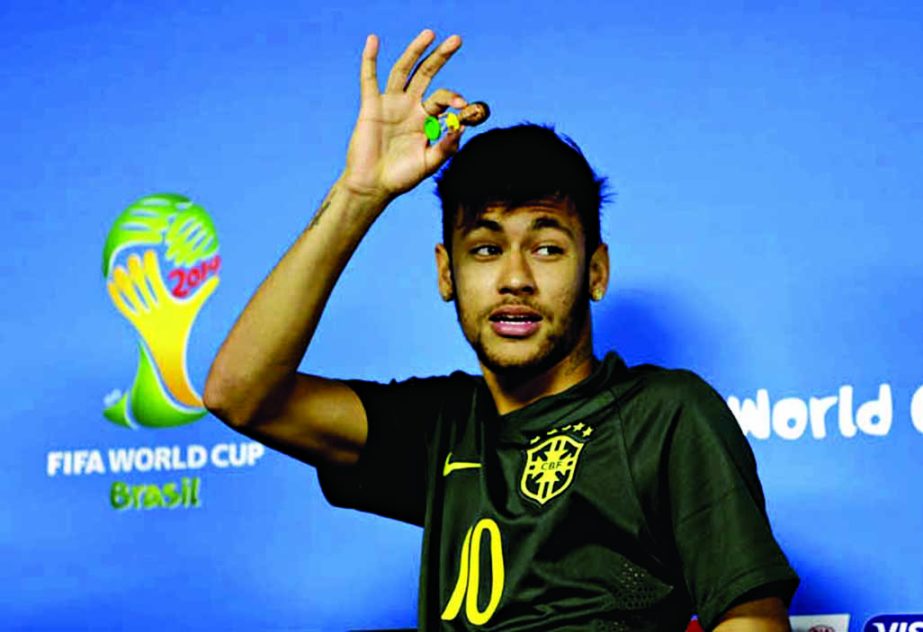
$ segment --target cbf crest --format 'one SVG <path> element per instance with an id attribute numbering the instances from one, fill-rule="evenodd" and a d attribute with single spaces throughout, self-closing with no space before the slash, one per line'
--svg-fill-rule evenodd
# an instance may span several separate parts
<path id="1" fill-rule="evenodd" d="M 531 441 L 533 446 L 525 450 L 526 459 L 520 484 L 520 490 L 523 495 L 543 505 L 566 490 L 573 482 L 578 462 L 587 439 L 593 432 L 592 428 L 582 423 L 578 423 L 551 430 L 543 435 L 536 436 Z"/>

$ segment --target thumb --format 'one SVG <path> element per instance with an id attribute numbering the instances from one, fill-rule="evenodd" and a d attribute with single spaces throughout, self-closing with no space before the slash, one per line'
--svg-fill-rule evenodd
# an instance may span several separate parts
<path id="1" fill-rule="evenodd" d="M 459 150 L 462 133 L 466 128 L 462 125 L 457 132 L 445 134 L 436 144 L 430 146 L 425 149 L 426 160 L 426 164 L 431 165 L 427 175 L 434 173 L 453 155 Z"/>
<path id="2" fill-rule="evenodd" d="M 205 282 L 202 286 L 189 300 L 192 304 L 196 306 L 196 310 L 214 291 L 219 283 L 219 276 L 213 276 Z"/>

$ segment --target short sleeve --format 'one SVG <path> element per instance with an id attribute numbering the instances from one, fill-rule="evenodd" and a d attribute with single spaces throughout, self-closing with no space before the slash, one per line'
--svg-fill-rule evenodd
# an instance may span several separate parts
<path id="1" fill-rule="evenodd" d="M 422 526 L 424 521 L 427 472 L 427 447 L 449 391 L 452 380 L 448 377 L 413 378 L 400 382 L 392 381 L 388 384 L 357 380 L 343 381 L 359 395 L 369 424 L 366 443 L 356 464 L 349 466 L 322 465 L 317 468 L 321 489 L 328 501 L 335 506 L 355 509 Z"/>
<path id="2" fill-rule="evenodd" d="M 681 562 L 683 576 L 703 627 L 707 630 L 714 628 L 726 611 L 752 593 L 777 596 L 789 603 L 800 581 L 774 537 L 765 508 L 765 501 L 752 451 L 733 415 L 719 395 L 695 374 L 674 370 L 670 379 L 673 402 L 671 426 L 665 451 L 667 483 L 675 546 Z"/>

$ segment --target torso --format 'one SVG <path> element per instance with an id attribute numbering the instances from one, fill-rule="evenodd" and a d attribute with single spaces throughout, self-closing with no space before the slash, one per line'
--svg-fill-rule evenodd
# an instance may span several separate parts
<path id="1" fill-rule="evenodd" d="M 682 630 L 690 615 L 688 600 L 670 569 L 637 494 L 622 433 L 618 389 L 607 383 L 583 397 L 553 397 L 502 417 L 497 417 L 485 387 L 473 378 L 469 402 L 448 402 L 431 442 L 427 508 L 421 580 L 421 629 L 538 630 Z"/>

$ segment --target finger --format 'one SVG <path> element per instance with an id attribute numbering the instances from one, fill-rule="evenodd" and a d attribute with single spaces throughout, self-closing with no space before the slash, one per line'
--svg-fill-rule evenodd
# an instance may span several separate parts
<path id="1" fill-rule="evenodd" d="M 385 92 L 395 93 L 403 91 L 407 83 L 408 78 L 416 63 L 435 38 L 435 33 L 429 29 L 424 29 L 410 44 L 394 65 L 389 76 Z"/>
<path id="2" fill-rule="evenodd" d="M 195 307 L 197 310 L 213 292 L 217 287 L 219 283 L 219 277 L 213 276 L 207 280 L 193 296 L 189 300 Z"/>
<path id="3" fill-rule="evenodd" d="M 462 134 L 466 128 L 462 125 L 457 132 L 451 132 L 442 137 L 436 144 L 430 146 L 425 149 L 425 162 L 427 166 L 427 176 L 431 175 L 437 171 L 442 165 L 447 160 L 458 151 Z"/>
<path id="4" fill-rule="evenodd" d="M 136 313 L 126 302 L 113 281 L 109 281 L 107 284 L 107 290 L 112 301 L 120 313 L 130 320 L 132 320 Z"/>
<path id="5" fill-rule="evenodd" d="M 407 93 L 422 96 L 425 92 L 435 75 L 461 46 L 462 40 L 458 35 L 453 35 L 448 38 L 424 60 L 413 74 L 405 89 Z"/>
<path id="6" fill-rule="evenodd" d="M 377 75 L 377 56 L 379 45 L 379 41 L 376 35 L 372 34 L 367 36 L 362 55 L 360 74 L 360 94 L 363 101 L 378 95 L 379 89 Z"/>
<path id="7" fill-rule="evenodd" d="M 155 302 L 145 278 L 140 257 L 136 254 L 132 254 L 128 259 L 128 268 L 129 276 L 140 295 L 144 303 L 149 307 L 155 304 Z"/>
<path id="8" fill-rule="evenodd" d="M 467 105 L 467 101 L 458 93 L 445 89 L 440 88 L 431 94 L 421 105 L 428 115 L 437 116 L 451 107 L 461 109 Z"/>
<path id="9" fill-rule="evenodd" d="M 145 274 L 153 292 L 155 299 L 159 299 L 168 295 L 167 289 L 162 277 L 159 262 L 156 253 L 152 248 L 144 252 L 143 258 Z"/>
<path id="10" fill-rule="evenodd" d="M 146 311 L 138 296 L 127 272 L 123 266 L 117 266 L 113 272 L 112 281 L 120 294 L 125 304 L 129 307 L 129 311 L 136 313 Z"/>

